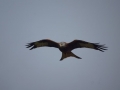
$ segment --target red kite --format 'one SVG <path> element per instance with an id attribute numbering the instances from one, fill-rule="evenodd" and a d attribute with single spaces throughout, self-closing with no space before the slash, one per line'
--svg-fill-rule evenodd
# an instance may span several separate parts
<path id="1" fill-rule="evenodd" d="M 76 58 L 80 59 L 82 59 L 70 51 L 74 50 L 72 49 L 81 48 L 89 48 L 97 50 L 104 52 L 104 50 L 107 50 L 107 46 L 106 48 L 105 45 L 101 45 L 98 43 L 92 43 L 81 40 L 73 40 L 73 41 L 69 43 L 63 42 L 58 43 L 54 41 L 48 39 L 45 39 L 41 40 L 34 42 L 29 43 L 25 46 L 28 46 L 25 48 L 30 48 L 30 50 L 40 47 L 44 47 L 44 46 L 57 48 L 62 52 L 62 56 L 60 60 L 61 61 L 66 58 L 71 56 Z"/>

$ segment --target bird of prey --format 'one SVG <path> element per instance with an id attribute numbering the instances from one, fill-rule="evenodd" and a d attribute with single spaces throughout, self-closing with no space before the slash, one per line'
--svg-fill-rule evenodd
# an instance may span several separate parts
<path id="1" fill-rule="evenodd" d="M 66 58 L 69 57 L 74 57 L 79 59 L 83 59 L 82 58 L 78 56 L 71 52 L 73 49 L 80 48 L 88 48 L 98 50 L 103 52 L 108 49 L 107 48 L 107 47 L 104 46 L 106 45 L 101 45 L 98 43 L 92 43 L 81 40 L 73 40 L 73 41 L 69 43 L 63 42 L 58 43 L 54 41 L 48 39 L 45 39 L 41 40 L 29 43 L 25 46 L 28 46 L 25 48 L 30 48 L 30 50 L 40 47 L 46 47 L 44 46 L 57 48 L 62 52 L 62 56 L 60 60 L 61 61 Z"/>

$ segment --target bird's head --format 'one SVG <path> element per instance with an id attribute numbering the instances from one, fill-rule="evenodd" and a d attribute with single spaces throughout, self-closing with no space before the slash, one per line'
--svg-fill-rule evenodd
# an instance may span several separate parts
<path id="1" fill-rule="evenodd" d="M 67 43 L 65 42 L 61 42 L 59 43 L 60 47 L 65 47 Z"/>

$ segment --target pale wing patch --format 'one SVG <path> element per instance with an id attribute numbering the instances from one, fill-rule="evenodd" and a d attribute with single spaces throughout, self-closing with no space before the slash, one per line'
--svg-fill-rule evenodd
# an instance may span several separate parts
<path id="1" fill-rule="evenodd" d="M 80 43 L 80 46 L 90 48 L 94 48 L 94 45 L 90 43 Z"/>
<path id="2" fill-rule="evenodd" d="M 49 44 L 46 42 L 35 42 L 35 46 L 39 47 L 46 46 Z"/>

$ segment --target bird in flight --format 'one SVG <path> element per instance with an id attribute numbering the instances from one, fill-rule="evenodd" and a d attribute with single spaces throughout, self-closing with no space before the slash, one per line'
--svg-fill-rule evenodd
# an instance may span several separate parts
<path id="1" fill-rule="evenodd" d="M 42 39 L 44 40 L 41 40 L 29 43 L 25 46 L 28 46 L 25 48 L 30 48 L 30 50 L 40 47 L 46 47 L 44 46 L 48 47 L 52 47 L 57 48 L 62 52 L 62 56 L 60 60 L 61 61 L 66 58 L 69 57 L 74 57 L 79 59 L 83 59 L 82 58 L 76 55 L 72 52 L 70 52 L 74 49 L 79 48 L 88 48 L 101 51 L 103 52 L 108 49 L 107 48 L 107 47 L 104 46 L 106 45 L 101 45 L 98 43 L 92 43 L 81 40 L 74 40 L 71 42 L 70 43 L 62 42 L 57 43 L 57 42 L 47 39 Z"/>

